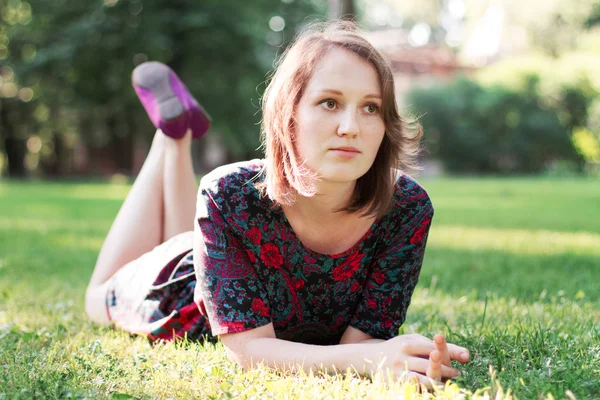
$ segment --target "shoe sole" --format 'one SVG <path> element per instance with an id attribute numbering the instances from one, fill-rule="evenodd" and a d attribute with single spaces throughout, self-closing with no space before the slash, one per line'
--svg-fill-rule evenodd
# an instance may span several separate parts
<path id="1" fill-rule="evenodd" d="M 174 93 L 170 83 L 170 70 L 162 64 L 153 62 L 149 62 L 135 69 L 132 76 L 132 80 L 134 84 L 151 92 L 156 99 L 161 117 L 166 120 L 173 120 L 184 114 L 185 109 L 181 101 Z"/>

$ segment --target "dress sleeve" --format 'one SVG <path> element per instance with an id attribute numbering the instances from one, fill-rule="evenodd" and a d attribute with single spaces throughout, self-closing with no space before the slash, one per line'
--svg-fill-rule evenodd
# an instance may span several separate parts
<path id="1" fill-rule="evenodd" d="M 207 316 L 214 336 L 223 334 L 240 332 L 260 327 L 271 322 L 271 313 L 268 303 L 267 292 L 258 276 L 250 258 L 252 254 L 247 252 L 240 237 L 228 223 L 223 214 L 224 210 L 223 203 L 215 200 L 212 194 L 201 187 L 198 194 L 193 247 L 195 268 L 197 280 L 194 298 L 201 312 Z"/>
<path id="2" fill-rule="evenodd" d="M 398 335 L 399 329 L 405 320 L 406 312 L 419 276 L 424 255 L 427 238 L 433 215 L 433 208 L 427 196 L 423 201 L 419 201 L 407 218 L 397 218 L 397 227 L 387 241 L 387 246 L 376 256 L 364 287 L 361 299 L 351 321 L 350 325 L 373 337 L 386 340 Z"/>

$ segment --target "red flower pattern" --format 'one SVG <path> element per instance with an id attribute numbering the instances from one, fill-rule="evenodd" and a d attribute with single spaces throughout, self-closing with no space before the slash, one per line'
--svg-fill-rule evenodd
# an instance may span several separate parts
<path id="1" fill-rule="evenodd" d="M 377 309 L 377 304 L 375 300 L 373 299 L 368 299 L 367 302 L 368 307 L 373 310 Z"/>
<path id="2" fill-rule="evenodd" d="M 194 260 L 191 253 L 174 258 L 160 275 L 164 277 L 165 283 L 148 295 L 156 309 L 153 315 L 173 315 L 153 332 L 151 338 L 171 338 L 175 335 L 198 339 L 206 335 L 212 341 L 211 330 L 216 334 L 240 332 L 272 322 L 277 336 L 292 341 L 305 341 L 316 344 L 337 344 L 344 330 L 350 325 L 374 337 L 388 339 L 398 334 L 398 327 L 402 324 L 419 273 L 424 250 L 424 243 L 433 213 L 427 193 L 413 180 L 405 174 L 397 180 L 394 196 L 394 207 L 376 223 L 371 231 L 352 251 L 332 257 L 311 252 L 303 246 L 286 223 L 282 212 L 258 193 L 251 181 L 261 169 L 263 163 L 255 161 L 228 167 L 204 180 L 200 192 L 207 212 L 197 217 L 205 243 L 196 252 L 200 259 Z M 111 315 L 117 315 L 116 303 L 111 297 L 119 294 L 110 293 L 108 298 Z M 175 267 L 177 272 L 175 276 L 188 278 L 168 282 Z M 193 274 L 197 266 L 203 266 L 199 274 Z"/>
<path id="3" fill-rule="evenodd" d="M 222 326 L 227 327 L 227 331 L 230 333 L 234 333 L 244 331 L 245 329 L 245 325 L 243 322 L 227 321 L 221 321 L 220 324 Z"/>
<path id="4" fill-rule="evenodd" d="M 258 227 L 257 226 L 253 226 L 248 230 L 246 232 L 246 236 L 250 241 L 252 243 L 256 245 L 259 245 L 261 241 L 262 237 L 262 233 Z"/>
<path id="5" fill-rule="evenodd" d="M 266 243 L 261 246 L 260 254 L 260 258 L 266 266 L 271 268 L 280 269 L 283 262 L 283 258 L 278 249 L 273 243 Z"/>
<path id="6" fill-rule="evenodd" d="M 268 308 L 265 304 L 263 300 L 259 298 L 255 298 L 252 302 L 252 306 L 251 306 L 253 311 L 264 317 L 269 316 L 270 313 Z"/>
<path id="7" fill-rule="evenodd" d="M 305 286 L 305 281 L 302 279 L 295 279 L 293 283 L 296 290 L 300 290 L 301 289 Z"/>
<path id="8" fill-rule="evenodd" d="M 378 270 L 373 271 L 372 275 L 372 279 L 378 284 L 380 285 L 384 283 L 385 281 L 385 275 L 380 269 L 376 269 Z"/>
<path id="9" fill-rule="evenodd" d="M 415 231 L 413 235 L 410 240 L 411 245 L 412 244 L 416 244 L 421 242 L 426 234 L 431 221 L 428 217 L 423 222 Z"/>
<path id="10" fill-rule="evenodd" d="M 347 257 L 346 261 L 345 261 L 338 266 L 333 269 L 332 273 L 335 281 L 345 281 L 351 278 L 354 274 L 361 266 L 361 261 L 364 257 L 364 254 L 362 254 L 357 251 L 355 251 Z"/>
<path id="11" fill-rule="evenodd" d="M 248 249 L 246 249 L 246 254 L 247 254 L 249 259 L 252 264 L 254 264 L 256 261 L 257 260 L 255 255 L 254 252 Z"/>

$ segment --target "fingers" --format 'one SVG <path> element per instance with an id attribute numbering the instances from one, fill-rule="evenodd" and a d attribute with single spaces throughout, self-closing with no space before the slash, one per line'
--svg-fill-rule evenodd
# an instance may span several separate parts
<path id="1" fill-rule="evenodd" d="M 403 344 L 402 351 L 404 353 L 407 355 L 412 356 L 428 357 L 431 351 L 435 350 L 435 346 L 433 342 L 429 339 L 424 337 L 418 337 L 416 338 L 411 338 L 411 340 Z"/>
<path id="2" fill-rule="evenodd" d="M 452 344 L 446 342 L 444 336 L 439 334 L 434 336 L 434 340 L 433 341 L 421 335 L 407 335 L 408 342 L 404 343 L 404 353 L 413 356 L 429 357 L 429 355 L 434 349 L 439 351 L 442 357 L 442 363 L 449 366 L 451 360 L 456 360 L 462 363 L 468 362 L 470 358 L 470 353 L 466 348 Z M 447 353 L 449 356 L 449 361 L 446 355 Z M 447 350 L 443 348 L 447 346 Z"/>
<path id="3" fill-rule="evenodd" d="M 438 350 L 435 350 L 431 352 L 426 372 L 426 376 L 431 379 L 438 381 L 441 381 L 442 377 L 442 356 Z"/>
<path id="4" fill-rule="evenodd" d="M 422 374 L 415 372 L 407 372 L 404 376 L 404 380 L 408 380 L 406 381 L 412 380 L 416 381 L 421 385 L 425 386 L 426 388 L 430 389 L 433 387 L 433 383 L 432 379 Z"/>
<path id="5" fill-rule="evenodd" d="M 463 347 L 452 344 L 447 344 L 448 350 L 450 357 L 452 360 L 456 360 L 462 363 L 467 363 L 470 359 L 470 354 L 469 350 Z"/>
<path id="6" fill-rule="evenodd" d="M 431 360 L 417 357 L 408 357 L 406 364 L 407 369 L 410 371 L 426 374 Z M 441 362 L 441 357 L 437 363 L 439 365 L 439 369 L 440 379 L 447 379 L 456 377 L 461 375 L 459 371 L 455 368 L 444 365 Z M 437 349 L 432 351 L 437 352 Z M 438 354 L 439 357 L 439 351 Z"/>
<path id="7" fill-rule="evenodd" d="M 451 366 L 451 359 L 447 344 L 445 338 L 441 335 L 434 335 L 434 342 L 437 353 L 440 358 L 441 363 L 448 366 Z M 430 359 L 431 361 L 431 354 Z"/>

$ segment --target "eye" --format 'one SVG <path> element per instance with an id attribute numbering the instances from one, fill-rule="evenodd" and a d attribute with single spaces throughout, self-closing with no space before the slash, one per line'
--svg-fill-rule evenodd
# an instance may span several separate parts
<path id="1" fill-rule="evenodd" d="M 336 108 L 337 104 L 335 100 L 331 99 L 329 99 L 322 101 L 320 104 L 327 110 L 333 110 Z"/>
<path id="2" fill-rule="evenodd" d="M 375 104 L 369 104 L 364 107 L 364 111 L 369 114 L 374 114 L 378 113 L 379 109 L 379 107 Z"/>

